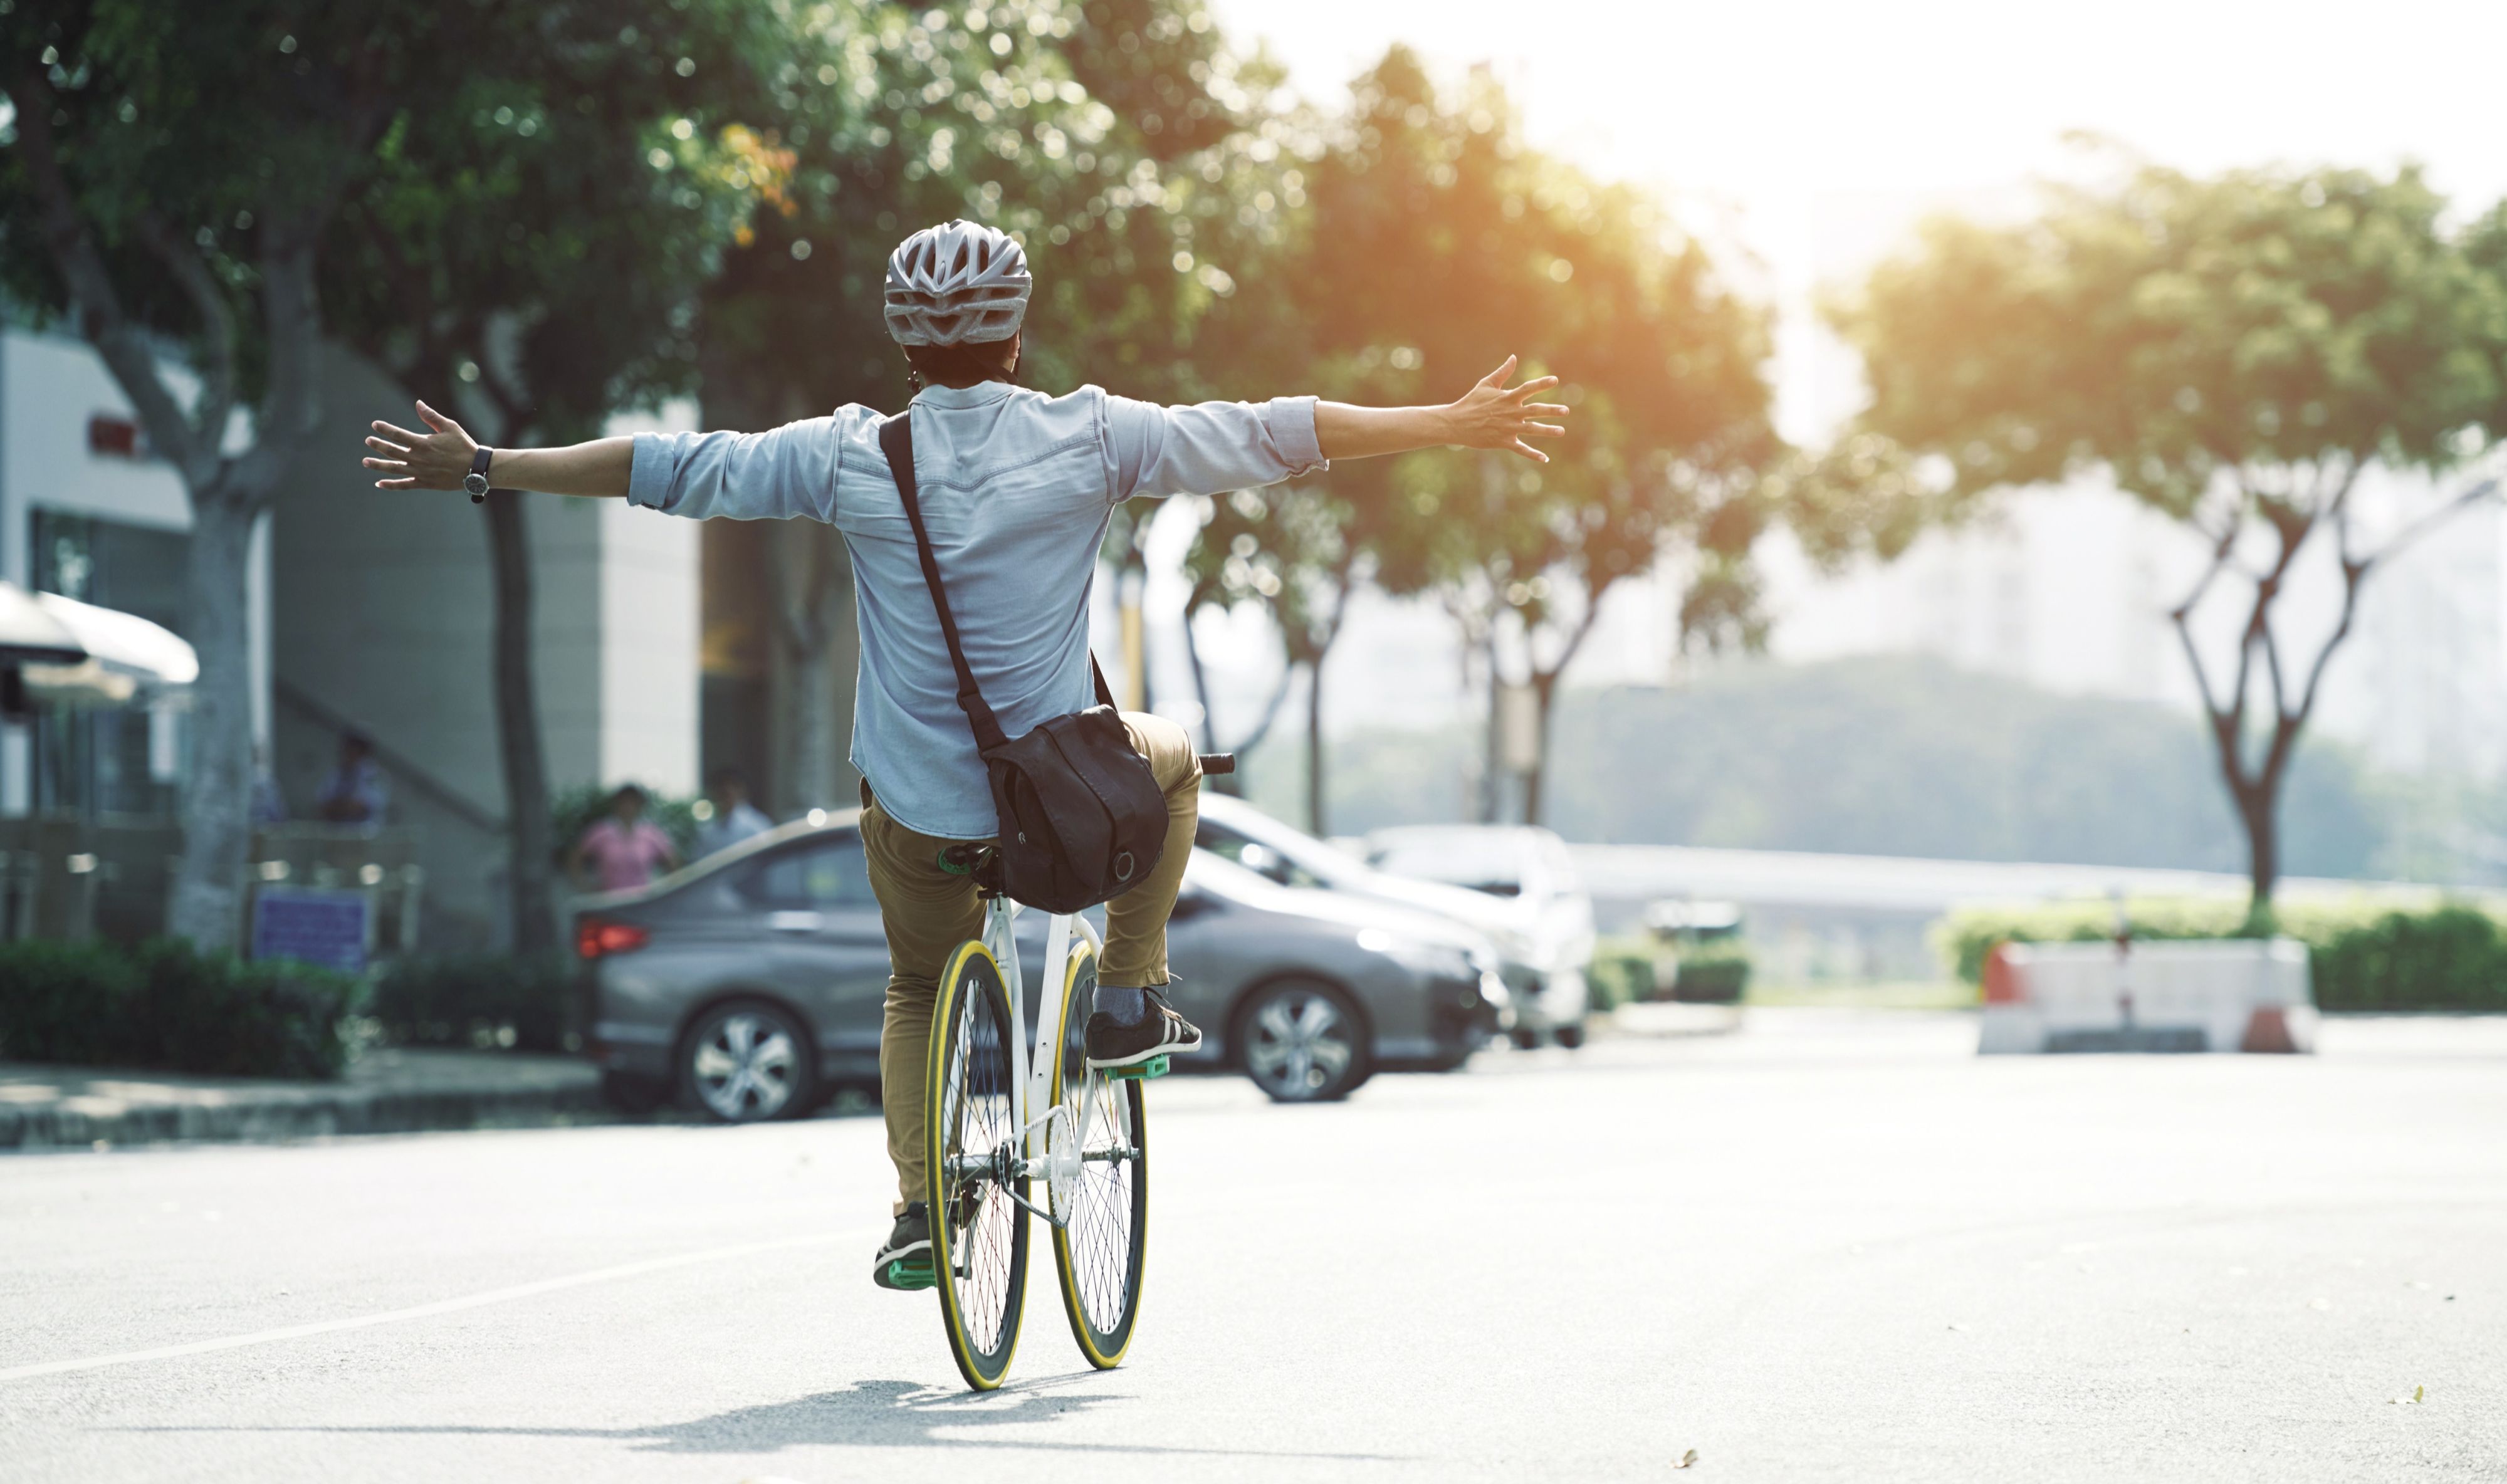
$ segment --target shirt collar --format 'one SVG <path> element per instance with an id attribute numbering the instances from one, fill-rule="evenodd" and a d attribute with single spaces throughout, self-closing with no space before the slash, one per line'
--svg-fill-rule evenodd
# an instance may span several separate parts
<path id="1" fill-rule="evenodd" d="M 965 388 L 954 388 L 935 384 L 926 386 L 917 393 L 913 399 L 914 403 L 943 410 L 962 410 L 981 407 L 1007 397 L 1013 389 L 1012 383 L 1000 380 L 987 380 Z"/>

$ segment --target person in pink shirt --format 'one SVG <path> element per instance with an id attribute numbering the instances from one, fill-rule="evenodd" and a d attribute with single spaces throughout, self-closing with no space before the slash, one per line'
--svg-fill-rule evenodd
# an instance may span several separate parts
<path id="1" fill-rule="evenodd" d="M 575 879 L 597 890 L 622 890 L 643 887 L 658 875 L 678 865 L 677 854 L 667 834 L 642 816 L 648 797 L 640 787 L 631 783 L 620 787 L 611 797 L 608 814 L 589 826 L 575 845 L 569 864 Z"/>

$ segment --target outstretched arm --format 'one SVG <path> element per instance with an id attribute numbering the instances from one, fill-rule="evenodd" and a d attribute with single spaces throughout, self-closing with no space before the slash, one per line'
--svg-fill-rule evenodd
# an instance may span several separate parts
<path id="1" fill-rule="evenodd" d="M 624 497 L 628 492 L 633 460 L 634 438 L 621 435 L 554 449 L 495 450 L 487 475 L 492 487 L 590 497 Z M 379 420 L 365 443 L 373 453 L 362 460 L 365 467 L 385 476 L 377 480 L 377 489 L 459 489 L 479 445 L 458 424 L 420 401 L 416 409 L 431 432 L 415 432 Z"/>
<path id="2" fill-rule="evenodd" d="M 1458 446 L 1514 452 L 1543 463 L 1548 456 L 1525 440 L 1563 436 L 1564 426 L 1536 419 L 1567 416 L 1568 406 L 1530 402 L 1528 397 L 1558 385 L 1558 377 L 1543 377 L 1509 389 L 1504 385 L 1518 362 L 1513 355 L 1457 401 L 1442 407 L 1368 408 L 1319 400 L 1315 412 L 1317 439 L 1326 457 L 1339 459 L 1394 453 L 1434 447 Z"/>

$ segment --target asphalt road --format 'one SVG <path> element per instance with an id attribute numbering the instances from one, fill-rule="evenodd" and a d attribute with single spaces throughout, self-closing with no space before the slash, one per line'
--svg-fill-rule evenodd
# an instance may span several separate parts
<path id="1" fill-rule="evenodd" d="M 669 1126 L 425 1136 L 0 1159 L 0 1480 L 824 1481 L 967 1476 L 1037 1481 L 1138 1479 L 2304 1480 L 2507 1479 L 2507 1025 L 2432 1020 L 2336 1024 L 2320 1057 L 1977 1059 L 1960 1017 L 1759 1011 L 1735 1036 L 1604 1041 L 1580 1053 L 1490 1054 L 1463 1074 L 1380 1078 L 1343 1107 L 1274 1108 L 1233 1079 L 1155 1083 L 1150 1285 L 1131 1364 L 1106 1375 L 1082 1367 L 1040 1262 L 1011 1389 L 968 1395 L 946 1357 L 933 1297 L 875 1290 L 866 1274 L 888 1184 L 873 1117 L 738 1130 Z"/>

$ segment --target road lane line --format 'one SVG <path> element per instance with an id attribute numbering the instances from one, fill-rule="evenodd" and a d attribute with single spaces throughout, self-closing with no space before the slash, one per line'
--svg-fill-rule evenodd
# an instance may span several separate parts
<path id="1" fill-rule="evenodd" d="M 744 1256 L 862 1240 L 877 1240 L 880 1229 L 866 1229 L 735 1245 L 621 1264 L 390 1311 L 106 1356 L 44 1362 L 0 1370 L 0 1383 L 145 1361 L 179 1357 L 435 1317 L 566 1289 Z"/>

